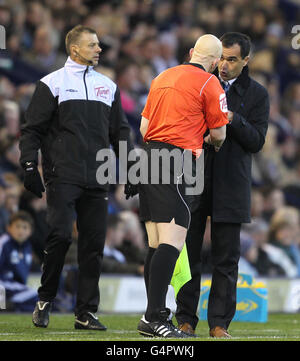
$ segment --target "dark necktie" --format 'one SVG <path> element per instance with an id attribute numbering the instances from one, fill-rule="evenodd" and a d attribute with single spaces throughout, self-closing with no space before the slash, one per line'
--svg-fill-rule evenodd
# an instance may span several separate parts
<path id="1" fill-rule="evenodd" d="M 226 93 L 227 93 L 230 87 L 230 86 L 229 82 L 226 82 L 222 81 L 221 84 L 225 92 Z"/>

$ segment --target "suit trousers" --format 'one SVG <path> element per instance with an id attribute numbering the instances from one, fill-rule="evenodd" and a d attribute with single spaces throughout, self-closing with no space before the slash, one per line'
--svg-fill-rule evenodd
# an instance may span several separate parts
<path id="1" fill-rule="evenodd" d="M 235 314 L 236 306 L 236 287 L 238 275 L 238 265 L 240 254 L 240 235 L 241 223 L 221 223 L 211 220 L 211 250 L 212 272 L 212 283 L 209 297 L 208 308 L 208 324 L 210 329 L 219 326 L 228 329 L 230 323 Z M 195 330 L 198 322 L 197 310 L 199 302 L 201 277 L 201 253 L 207 217 L 207 209 L 200 207 L 192 213 L 192 218 L 186 241 L 191 270 L 192 279 L 181 288 L 177 296 L 177 303 L 176 318 L 179 324 L 189 322 Z"/>
<path id="2" fill-rule="evenodd" d="M 42 270 L 41 285 L 38 290 L 39 299 L 43 301 L 52 301 L 55 297 L 57 292 L 66 254 L 72 241 L 72 231 L 74 222 L 77 221 L 78 239 L 78 280 L 77 297 L 75 309 L 75 314 L 80 315 L 85 312 L 97 312 L 100 298 L 99 286 L 98 286 L 101 269 L 106 232 L 107 216 L 107 205 L 108 201 L 107 192 L 100 189 L 90 189 L 71 184 L 55 183 L 51 183 L 47 188 L 47 219 L 50 229 L 46 242 L 46 246 L 44 252 L 44 260 Z"/>

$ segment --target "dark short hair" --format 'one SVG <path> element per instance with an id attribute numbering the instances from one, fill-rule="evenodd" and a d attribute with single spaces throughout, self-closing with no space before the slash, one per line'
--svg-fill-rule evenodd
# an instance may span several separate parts
<path id="1" fill-rule="evenodd" d="M 10 216 L 8 224 L 11 225 L 19 220 L 20 220 L 27 223 L 31 226 L 31 229 L 35 228 L 34 227 L 34 221 L 30 214 L 28 212 L 24 211 L 19 211 L 15 213 Z"/>
<path id="2" fill-rule="evenodd" d="M 65 43 L 67 54 L 70 55 L 70 46 L 77 43 L 82 33 L 85 33 L 96 34 L 96 31 L 89 27 L 80 25 L 77 25 L 68 32 L 65 39 Z"/>
<path id="3" fill-rule="evenodd" d="M 251 40 L 249 36 L 245 34 L 237 32 L 228 32 L 223 35 L 220 39 L 222 43 L 222 44 L 225 48 L 229 48 L 236 44 L 240 45 L 240 49 L 241 57 L 244 58 L 249 55 L 251 48 Z"/>

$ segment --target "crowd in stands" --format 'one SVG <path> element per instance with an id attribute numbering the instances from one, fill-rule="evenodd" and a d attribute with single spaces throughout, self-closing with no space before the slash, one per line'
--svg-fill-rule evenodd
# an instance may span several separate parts
<path id="1" fill-rule="evenodd" d="M 113 79 L 120 88 L 122 104 L 132 129 L 132 135 L 137 148 L 143 143 L 139 131 L 140 115 L 146 100 L 152 79 L 165 69 L 189 60 L 188 52 L 198 37 L 206 33 L 211 33 L 219 37 L 227 31 L 239 31 L 250 35 L 253 45 L 249 67 L 251 76 L 267 88 L 270 96 L 270 123 L 265 145 L 262 151 L 253 157 L 252 224 L 244 225 L 242 230 L 240 271 L 258 276 L 273 276 L 300 277 L 300 80 L 300 53 L 291 40 L 297 35 L 292 32 L 293 25 L 300 24 L 300 6 L 298 0 L 140 0 L 113 0 L 109 1 L 91 0 L 0 0 L 0 24 L 6 28 L 6 50 L 0 50 L 0 236 L 6 233 L 10 217 L 20 210 L 28 212 L 34 221 L 33 233 L 29 238 L 33 250 L 31 272 L 39 272 L 43 257 L 43 252 L 47 231 L 45 193 L 40 200 L 24 189 L 22 183 L 22 170 L 19 164 L 19 135 L 25 112 L 35 88 L 35 82 L 45 75 L 63 66 L 67 58 L 64 43 L 65 35 L 73 26 L 80 24 L 92 27 L 97 31 L 102 49 L 99 65 L 96 69 Z M 143 258 L 147 242 L 143 226 L 138 219 L 138 195 L 129 200 L 125 199 L 122 185 L 111 186 L 109 206 L 110 215 L 104 257 L 103 272 L 143 275 Z M 210 235 L 208 226 L 205 238 L 203 253 L 203 271 L 209 273 L 211 269 L 209 258 Z M 65 264 L 72 267 L 76 262 L 76 247 L 71 247 Z M 76 224 L 74 224 L 74 245 L 76 245 Z"/>

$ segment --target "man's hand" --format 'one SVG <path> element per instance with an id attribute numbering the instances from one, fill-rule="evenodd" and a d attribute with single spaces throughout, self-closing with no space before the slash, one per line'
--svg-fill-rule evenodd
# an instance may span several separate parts
<path id="1" fill-rule="evenodd" d="M 128 180 L 127 184 L 125 184 L 124 192 L 126 196 L 126 200 L 130 198 L 131 197 L 136 196 L 134 195 L 138 194 L 138 185 L 135 185 L 131 184 Z"/>
<path id="2" fill-rule="evenodd" d="M 204 138 L 204 142 L 210 145 L 211 145 L 211 140 L 210 135 L 208 135 Z"/>
<path id="3" fill-rule="evenodd" d="M 42 194 L 45 190 L 44 186 L 42 182 L 40 174 L 37 168 L 37 165 L 33 162 L 25 162 L 23 166 L 24 170 L 24 187 L 29 191 L 36 195 L 37 197 L 42 198 Z"/>
<path id="4" fill-rule="evenodd" d="M 210 145 L 214 146 L 215 151 L 218 152 L 220 150 L 221 146 L 217 146 L 212 143 L 210 134 L 208 135 L 204 138 L 204 142 Z"/>
<path id="5" fill-rule="evenodd" d="M 228 110 L 228 120 L 230 124 L 232 122 L 234 113 L 233 112 Z"/>

